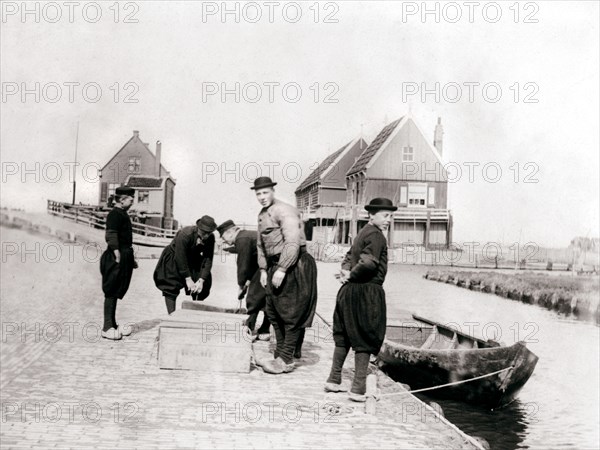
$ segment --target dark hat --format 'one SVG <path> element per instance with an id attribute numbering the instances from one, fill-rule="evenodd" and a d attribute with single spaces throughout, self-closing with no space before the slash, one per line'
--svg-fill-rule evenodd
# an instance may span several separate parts
<path id="1" fill-rule="evenodd" d="M 116 188 L 115 193 L 117 195 L 124 196 L 122 195 L 130 196 L 134 196 L 135 190 L 132 188 L 128 186 L 121 186 Z"/>
<path id="2" fill-rule="evenodd" d="M 394 206 L 391 200 L 386 198 L 375 198 L 370 201 L 370 203 L 364 207 L 367 211 L 372 212 L 376 212 L 382 210 L 392 211 L 396 211 L 398 208 Z"/>
<path id="3" fill-rule="evenodd" d="M 223 234 L 223 233 L 231 228 L 235 227 L 235 223 L 231 220 L 227 220 L 217 227 L 217 230 L 222 238 Z"/>
<path id="4" fill-rule="evenodd" d="M 214 232 L 217 226 L 213 218 L 207 215 L 205 215 L 196 221 L 196 226 L 200 229 L 211 233 Z"/>
<path id="5" fill-rule="evenodd" d="M 255 190 L 274 186 L 278 183 L 271 181 L 273 180 L 269 177 L 264 176 L 266 177 L 258 177 L 258 178 L 254 180 L 254 186 L 250 189 Z"/>

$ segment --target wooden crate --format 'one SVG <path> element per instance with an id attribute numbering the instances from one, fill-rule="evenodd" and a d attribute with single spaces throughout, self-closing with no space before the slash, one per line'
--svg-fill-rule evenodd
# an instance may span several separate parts
<path id="1" fill-rule="evenodd" d="M 177 369 L 219 372 L 235 372 L 248 373 L 250 369 L 250 363 L 252 351 L 251 335 L 247 327 L 243 324 L 246 316 L 225 313 L 179 309 L 162 321 L 159 330 L 158 364 L 161 369 Z"/>

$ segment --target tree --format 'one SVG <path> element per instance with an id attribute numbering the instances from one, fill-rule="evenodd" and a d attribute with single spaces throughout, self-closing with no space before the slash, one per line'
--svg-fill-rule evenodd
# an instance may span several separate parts
<path id="1" fill-rule="evenodd" d="M 583 267 L 588 251 L 598 252 L 599 246 L 599 238 L 591 238 L 587 237 L 576 237 L 572 239 L 569 247 L 573 250 L 573 259 L 578 261 L 575 266 L 574 264 L 573 272 L 577 270 L 582 271 Z"/>

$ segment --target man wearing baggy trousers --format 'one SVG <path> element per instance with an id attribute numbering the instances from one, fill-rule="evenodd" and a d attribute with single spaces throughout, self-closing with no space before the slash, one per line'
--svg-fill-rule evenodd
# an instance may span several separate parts
<path id="1" fill-rule="evenodd" d="M 260 273 L 257 254 L 257 231 L 242 230 L 231 220 L 227 220 L 216 228 L 225 244 L 234 246 L 226 250 L 237 254 L 236 262 L 237 268 L 238 300 L 246 299 L 247 312 L 249 316 L 246 324 L 253 334 L 259 312 L 265 310 L 266 304 L 266 291 L 260 283 Z M 262 324 L 256 332 L 256 337 L 260 340 L 269 341 L 270 323 L 265 311 Z"/>
<path id="2" fill-rule="evenodd" d="M 349 390 L 349 398 L 354 401 L 365 402 L 366 380 L 370 355 L 377 355 L 384 340 L 386 329 L 386 308 L 385 293 L 382 286 L 387 272 L 387 243 L 384 233 L 388 228 L 396 208 L 388 198 L 374 198 L 365 208 L 369 214 L 369 223 L 361 229 L 342 263 L 342 270 L 339 278 L 342 284 L 337 296 L 333 320 L 333 334 L 335 347 L 330 375 L 325 384 L 325 392 L 347 392 L 348 388 L 342 381 L 342 369 L 350 347 L 355 351 L 355 371 L 352 385 Z"/>
<path id="3" fill-rule="evenodd" d="M 314 259 L 306 250 L 306 239 L 298 210 L 292 206 L 275 198 L 273 186 L 277 185 L 268 177 L 259 177 L 254 182 L 253 189 L 262 208 L 258 218 L 257 252 L 260 271 L 260 281 L 267 291 L 267 304 L 266 311 L 270 321 L 274 328 L 277 342 L 273 360 L 267 361 L 263 367 L 265 372 L 275 374 L 290 372 L 294 369 L 294 357 L 301 357 L 301 347 L 304 337 L 305 328 L 311 326 L 316 309 L 317 295 L 317 268 Z"/>
<path id="4" fill-rule="evenodd" d="M 115 193 L 116 204 L 107 216 L 105 238 L 108 247 L 103 253 L 100 260 L 100 271 L 102 275 L 102 287 L 105 295 L 104 306 L 104 322 L 101 336 L 106 339 L 118 340 L 131 334 L 131 327 L 120 327 L 116 321 L 116 311 L 117 301 L 123 298 L 129 287 L 132 275 L 133 269 L 137 267 L 135 260 L 132 246 L 133 242 L 131 221 L 127 212 L 133 203 L 134 189 L 129 187 L 117 187 Z"/>
<path id="5" fill-rule="evenodd" d="M 154 281 L 157 288 L 162 291 L 168 313 L 173 313 L 176 308 L 176 300 L 183 287 L 187 295 L 191 295 L 193 300 L 204 300 L 209 296 L 212 283 L 211 272 L 214 252 L 216 223 L 212 217 L 205 215 L 197 221 L 195 226 L 185 227 L 178 231 L 170 244 L 163 251 L 154 272 Z"/>

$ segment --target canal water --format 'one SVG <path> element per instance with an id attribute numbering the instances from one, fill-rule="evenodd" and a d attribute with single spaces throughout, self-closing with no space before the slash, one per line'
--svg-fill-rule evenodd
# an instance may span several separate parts
<path id="1" fill-rule="evenodd" d="M 492 411 L 454 401 L 440 400 L 424 396 L 423 400 L 434 401 L 441 405 L 447 419 L 469 434 L 482 437 L 490 443 L 492 449 L 550 448 L 600 449 L 599 426 L 600 335 L 599 327 L 592 323 L 579 321 L 536 306 L 429 280 L 422 277 L 428 268 L 423 266 L 390 265 L 385 285 L 389 317 L 404 309 L 443 323 L 453 322 L 463 330 L 485 339 L 493 339 L 509 344 L 522 340 L 539 358 L 535 371 L 520 393 L 518 400 L 506 407 Z"/>

